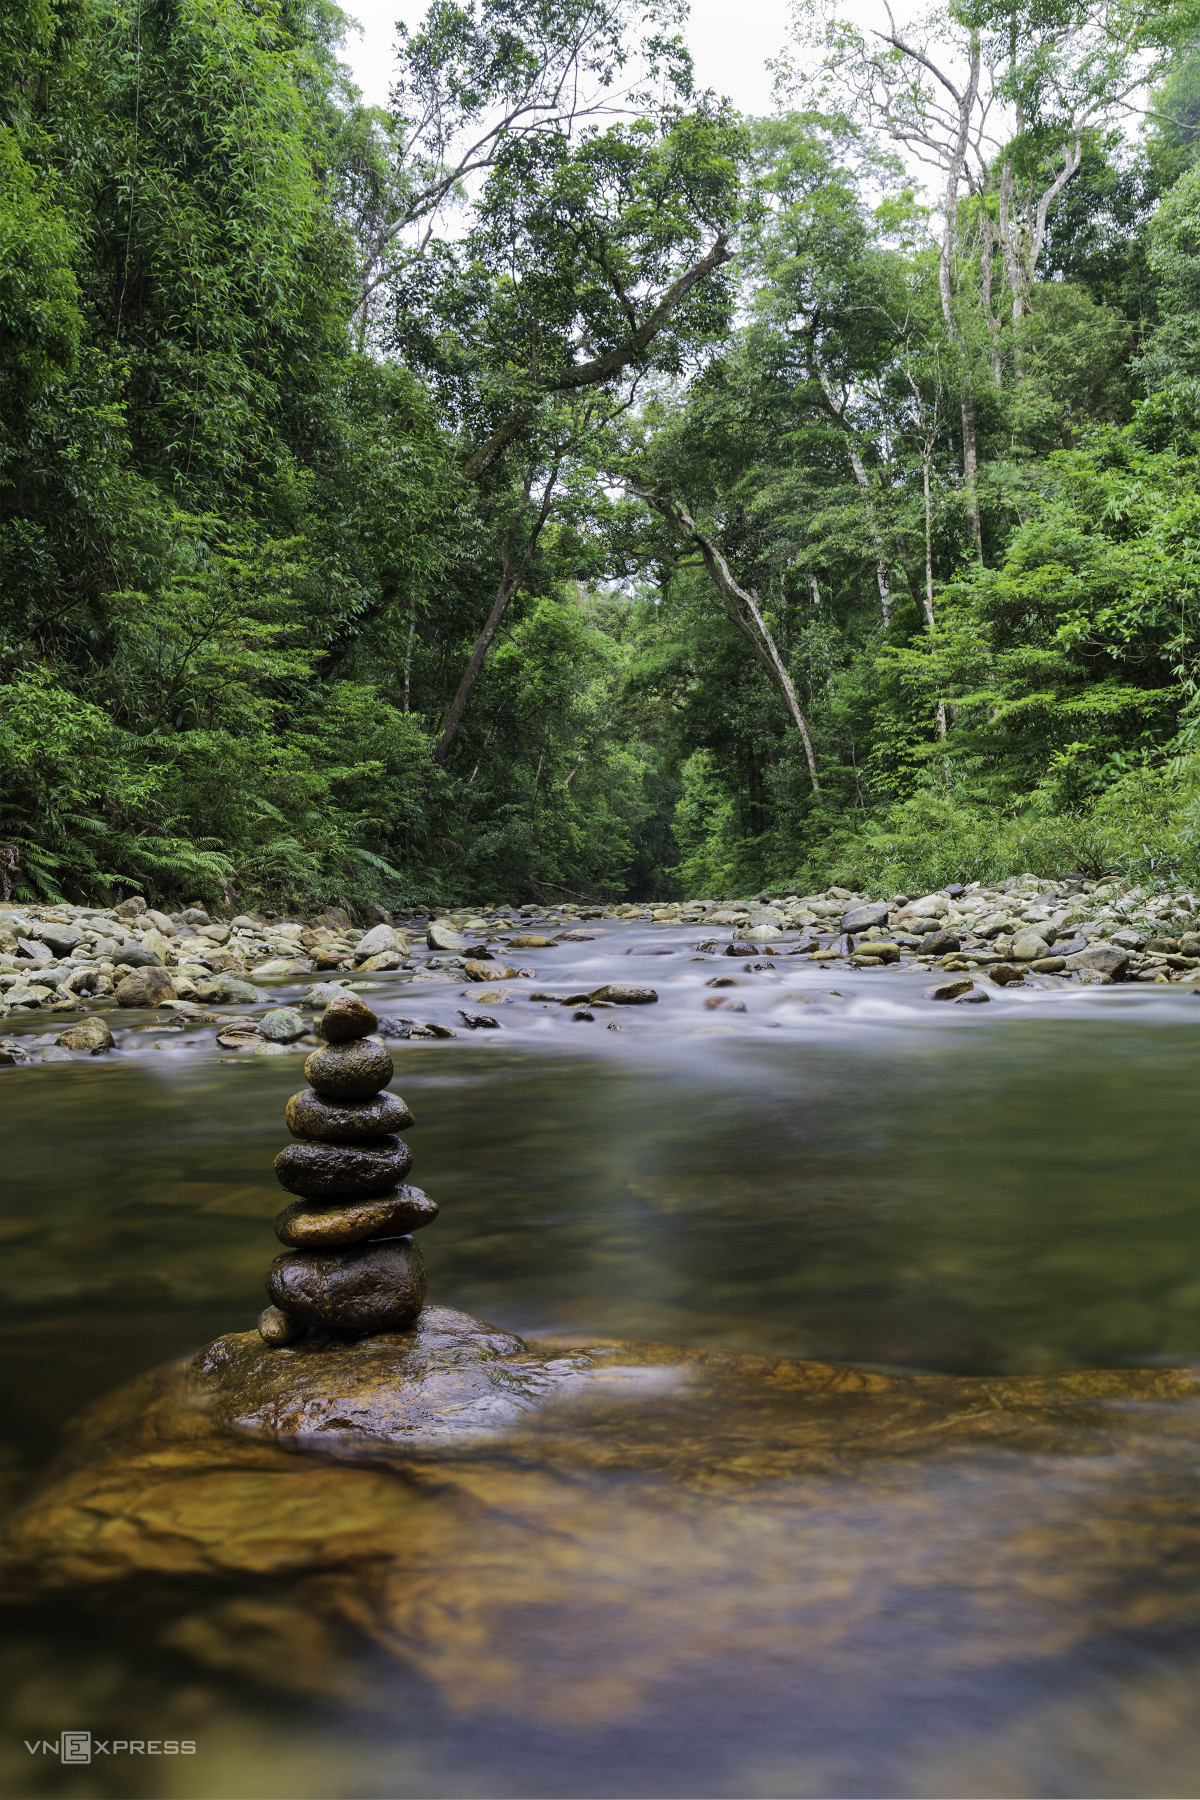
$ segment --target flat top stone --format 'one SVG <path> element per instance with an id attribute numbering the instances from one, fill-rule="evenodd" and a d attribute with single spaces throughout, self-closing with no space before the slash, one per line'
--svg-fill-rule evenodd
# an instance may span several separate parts
<path id="1" fill-rule="evenodd" d="M 887 902 L 877 902 L 850 908 L 841 915 L 840 924 L 842 932 L 856 932 L 887 924 L 889 918 L 890 908 Z"/>

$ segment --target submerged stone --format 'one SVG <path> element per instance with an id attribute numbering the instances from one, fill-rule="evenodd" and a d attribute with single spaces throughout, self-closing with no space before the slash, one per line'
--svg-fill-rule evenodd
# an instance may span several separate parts
<path id="1" fill-rule="evenodd" d="M 351 1342 L 319 1332 L 273 1350 L 254 1332 L 223 1336 L 191 1363 L 155 1372 L 96 1403 L 70 1430 L 67 1454 L 9 1521 L 0 1544 L 0 1597 L 11 1603 L 62 1603 L 136 1621 L 141 1642 L 212 1673 L 385 1716 L 395 1711 L 397 1663 L 464 1723 L 502 1717 L 508 1728 L 573 1733 L 594 1746 L 596 1731 L 746 1697 L 756 1743 L 809 1692 L 860 1730 L 865 1696 L 909 1716 L 914 1693 L 933 1693 L 936 1717 L 971 1693 L 996 1694 L 996 1743 L 1006 1750 L 1054 1690 L 1067 1698 L 1070 1729 L 1091 1729 L 1078 1709 L 1118 1643 L 1174 1642 L 1193 1626 L 1200 1571 L 1192 1472 L 1200 1446 L 1200 1378 L 1193 1370 L 1093 1371 L 1049 1377 L 899 1376 L 763 1356 L 628 1343 L 526 1345 L 510 1334 L 435 1306 L 410 1329 Z M 1043 1792 L 999 1763 L 989 1775 L 912 1784 L 913 1792 Z M 771 1792 L 831 1791 L 807 1764 L 771 1777 Z M 961 1759 L 979 1715 L 956 1711 L 956 1753 Z M 835 1791 L 897 1791 L 838 1779 Z M 1158 1730 L 1160 1689 L 1146 1729 Z"/>
<path id="2" fill-rule="evenodd" d="M 115 1040 L 105 1020 L 94 1014 L 79 1023 L 69 1026 L 57 1036 L 56 1042 L 58 1046 L 75 1051 L 86 1051 L 93 1055 L 99 1055 L 113 1049 Z"/>

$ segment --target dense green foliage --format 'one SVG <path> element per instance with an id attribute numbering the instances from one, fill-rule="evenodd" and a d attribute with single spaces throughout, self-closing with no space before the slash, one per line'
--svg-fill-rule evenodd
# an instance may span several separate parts
<path id="1" fill-rule="evenodd" d="M 934 57 L 981 53 L 1014 135 L 964 172 L 948 214 L 914 188 L 901 148 L 939 124 L 899 45 L 888 84 L 848 78 L 857 40 L 835 17 L 821 41 L 832 88 L 807 83 L 777 119 L 746 122 L 694 87 L 669 0 L 434 0 L 422 31 L 404 39 L 392 111 L 365 109 L 336 59 L 344 18 L 323 0 L 21 0 L 0 19 L 0 892 L 364 904 L 562 891 L 644 895 L 837 880 L 886 889 L 1013 872 L 1119 868 L 1200 878 L 1200 76 L 1183 15 L 1142 12 L 1118 44 L 1081 7 L 1029 25 L 1019 7 L 955 13 L 926 40 Z M 1136 71 L 1158 83 L 1151 124 L 1131 133 L 1112 97 Z M 989 34 L 1031 50 L 989 63 Z"/>

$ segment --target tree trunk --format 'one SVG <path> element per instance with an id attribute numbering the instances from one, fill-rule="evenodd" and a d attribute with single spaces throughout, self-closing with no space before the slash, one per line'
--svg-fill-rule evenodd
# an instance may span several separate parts
<path id="1" fill-rule="evenodd" d="M 415 630 L 415 598 L 410 600 L 410 613 L 404 671 L 404 688 L 403 711 L 407 715 L 410 710 L 411 676 L 412 655 Z"/>
<path id="2" fill-rule="evenodd" d="M 699 548 L 706 567 L 721 597 L 727 615 L 744 638 L 780 695 L 802 739 L 813 792 L 821 792 L 812 740 L 794 685 L 763 615 L 756 594 L 741 587 L 733 577 L 723 556 L 712 540 L 698 529 L 693 518 L 680 503 L 631 488 L 640 497 L 670 520 L 681 525 Z M 746 617 L 743 608 L 751 614 L 753 626 Z"/>
<path id="3" fill-rule="evenodd" d="M 443 723 L 442 730 L 433 752 L 434 762 L 442 766 L 456 736 L 469 698 L 483 666 L 487 653 L 512 599 L 518 591 L 530 565 L 538 539 L 548 517 L 559 466 L 556 462 L 548 478 L 539 514 L 534 524 L 520 566 L 514 567 L 511 558 L 512 539 L 516 530 L 515 524 L 501 542 L 502 577 L 491 612 L 478 638 Z M 525 486 L 525 498 L 527 502 L 533 481 L 531 475 Z"/>
<path id="4" fill-rule="evenodd" d="M 968 150 L 971 118 L 978 92 L 981 54 L 980 34 L 972 33 L 970 44 L 970 73 L 967 87 L 958 100 L 959 128 L 948 159 L 942 239 L 939 257 L 939 294 L 947 332 L 958 351 L 963 385 L 961 406 L 963 445 L 964 484 L 968 513 L 977 552 L 982 558 L 982 538 L 978 491 L 978 453 L 970 367 L 967 349 L 954 309 L 953 282 L 953 258 L 957 227 L 958 194 Z"/>
<path id="5" fill-rule="evenodd" d="M 876 554 L 876 575 L 885 630 L 890 627 L 892 612 L 889 569 L 883 537 L 879 527 L 869 478 L 855 439 L 847 422 L 843 411 L 837 404 L 829 377 L 817 360 L 816 365 L 818 378 L 830 412 L 845 434 L 849 458 L 858 485 L 863 496 L 868 528 Z"/>

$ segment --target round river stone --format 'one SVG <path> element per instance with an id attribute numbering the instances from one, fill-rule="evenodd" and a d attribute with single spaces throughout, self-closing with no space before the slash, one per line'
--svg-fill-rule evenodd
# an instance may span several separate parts
<path id="1" fill-rule="evenodd" d="M 365 1040 L 328 1044 L 310 1054 L 305 1063 L 305 1077 L 321 1097 L 338 1101 L 367 1099 L 386 1087 L 395 1072 L 392 1058 L 384 1046 Z"/>
<path id="2" fill-rule="evenodd" d="M 402 1186 L 389 1193 L 362 1197 L 341 1205 L 331 1205 L 327 1202 L 299 1200 L 282 1209 L 274 1221 L 275 1234 L 283 1244 L 300 1248 L 351 1243 L 385 1235 L 410 1233 L 432 1223 L 439 1211 L 438 1205 L 416 1187 Z"/>
<path id="3" fill-rule="evenodd" d="M 378 1029 L 378 1019 L 373 1010 L 358 996 L 350 991 L 339 994 L 328 1002 L 320 1018 L 320 1029 L 327 1043 L 344 1043 L 362 1039 Z"/>
<path id="4" fill-rule="evenodd" d="M 336 1104 L 322 1099 L 309 1088 L 290 1096 L 285 1111 L 286 1124 L 294 1137 L 325 1143 L 355 1143 L 368 1142 L 404 1130 L 415 1123 L 411 1110 L 399 1096 L 386 1092 L 379 1093 L 369 1100 Z"/>
<path id="5" fill-rule="evenodd" d="M 265 1344 L 275 1347 L 280 1347 L 292 1342 L 302 1334 L 303 1327 L 274 1305 L 270 1305 L 259 1315 L 258 1326 L 259 1334 Z"/>
<path id="6" fill-rule="evenodd" d="M 401 1181 L 411 1165 L 412 1157 L 407 1145 L 397 1137 L 386 1137 L 373 1144 L 342 1146 L 303 1142 L 289 1145 L 276 1156 L 274 1166 L 278 1180 L 287 1191 L 306 1197 L 318 1197 L 382 1193 Z"/>
<path id="7" fill-rule="evenodd" d="M 276 1258 L 268 1271 L 266 1286 L 269 1297 L 290 1318 L 306 1326 L 332 1325 L 347 1331 L 366 1333 L 402 1329 L 418 1315 L 426 1297 L 427 1277 L 421 1252 L 407 1236 L 337 1249 L 290 1251 Z"/>

